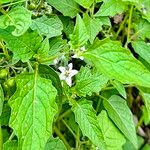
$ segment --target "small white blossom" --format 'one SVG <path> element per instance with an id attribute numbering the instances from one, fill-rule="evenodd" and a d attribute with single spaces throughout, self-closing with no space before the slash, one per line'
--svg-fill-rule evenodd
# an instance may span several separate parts
<path id="1" fill-rule="evenodd" d="M 59 74 L 60 80 L 65 80 L 67 84 L 71 87 L 72 83 L 72 79 L 71 78 L 79 72 L 76 70 L 71 69 L 73 68 L 73 67 L 72 63 L 70 63 L 67 68 L 61 66 L 58 68 L 61 72 L 60 76 Z"/>

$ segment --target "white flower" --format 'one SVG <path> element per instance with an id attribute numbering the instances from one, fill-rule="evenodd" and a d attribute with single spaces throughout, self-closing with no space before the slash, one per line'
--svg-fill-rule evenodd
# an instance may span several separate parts
<path id="1" fill-rule="evenodd" d="M 73 66 L 71 62 L 66 69 L 65 67 L 62 67 L 62 66 L 58 68 L 61 72 L 60 76 L 59 74 L 60 80 L 65 80 L 67 84 L 71 87 L 72 83 L 72 79 L 71 78 L 79 72 L 76 70 L 72 70 Z"/>

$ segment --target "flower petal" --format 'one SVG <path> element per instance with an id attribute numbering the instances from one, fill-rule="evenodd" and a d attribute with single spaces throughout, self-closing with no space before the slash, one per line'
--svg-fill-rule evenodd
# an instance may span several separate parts
<path id="1" fill-rule="evenodd" d="M 71 87 L 72 83 L 72 81 L 71 77 L 67 77 L 65 80 L 67 84 Z"/>
<path id="2" fill-rule="evenodd" d="M 69 76 L 70 77 L 72 77 L 78 73 L 78 71 L 76 70 L 71 70 Z"/>
<path id="3" fill-rule="evenodd" d="M 65 74 L 63 73 L 62 72 L 59 76 L 60 80 L 65 80 L 66 78 Z"/>
<path id="4" fill-rule="evenodd" d="M 58 68 L 63 74 L 66 70 L 66 68 L 61 66 Z"/>
<path id="5" fill-rule="evenodd" d="M 68 64 L 69 70 L 70 71 L 71 71 L 73 67 L 73 64 L 71 63 Z"/>

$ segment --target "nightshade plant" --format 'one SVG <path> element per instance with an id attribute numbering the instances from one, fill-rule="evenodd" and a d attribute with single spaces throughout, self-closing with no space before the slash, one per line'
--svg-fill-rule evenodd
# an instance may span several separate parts
<path id="1" fill-rule="evenodd" d="M 139 149 L 146 150 L 150 149 L 150 131 L 149 127 L 150 123 L 150 0 L 0 0 L 0 150 L 74 150 L 135 150 Z"/>

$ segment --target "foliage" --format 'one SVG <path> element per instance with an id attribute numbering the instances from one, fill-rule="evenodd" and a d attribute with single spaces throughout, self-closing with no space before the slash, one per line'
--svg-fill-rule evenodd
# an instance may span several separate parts
<path id="1" fill-rule="evenodd" d="M 63 150 L 67 149 L 84 150 L 146 150 L 150 149 L 150 90 L 150 0 L 17 0 L 0 0 L 0 149 L 9 150 Z"/>

